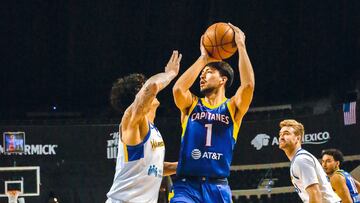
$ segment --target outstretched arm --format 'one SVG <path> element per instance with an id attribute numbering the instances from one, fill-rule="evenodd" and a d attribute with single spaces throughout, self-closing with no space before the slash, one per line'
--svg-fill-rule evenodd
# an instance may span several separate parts
<path id="1" fill-rule="evenodd" d="M 122 139 L 124 143 L 131 145 L 136 145 L 142 141 L 143 132 L 148 132 L 148 127 L 146 118 L 146 114 L 150 111 L 152 103 L 158 93 L 164 88 L 177 76 L 179 69 L 180 63 L 182 56 L 178 51 L 173 51 L 172 55 L 167 64 L 164 72 L 155 75 L 149 78 L 137 94 L 134 101 L 127 110 L 126 110 L 122 119 Z"/>
<path id="2" fill-rule="evenodd" d="M 245 36 L 243 32 L 237 27 L 229 23 L 229 24 L 233 29 L 235 33 L 235 40 L 238 50 L 239 58 L 238 67 L 239 65 L 240 80 L 241 84 L 236 93 L 231 99 L 232 103 L 235 105 L 236 109 L 235 116 L 237 121 L 240 121 L 248 109 L 252 100 L 255 84 L 254 72 L 246 49 L 245 42 Z"/>
<path id="3" fill-rule="evenodd" d="M 133 104 L 134 116 L 140 118 L 144 116 L 149 110 L 151 106 L 152 102 L 158 93 L 168 85 L 177 75 L 179 71 L 180 62 L 182 57 L 183 56 L 177 52 L 179 51 L 173 51 L 173 53 L 167 64 L 163 73 L 159 73 L 149 78 L 136 96 L 135 100 Z"/>
<path id="4" fill-rule="evenodd" d="M 209 56 L 202 43 L 203 39 L 203 35 L 200 41 L 200 45 L 201 55 L 195 62 L 195 63 L 190 66 L 180 77 L 176 82 L 173 88 L 173 95 L 176 106 L 181 110 L 181 112 L 186 114 L 188 109 L 191 105 L 193 101 L 194 98 L 192 94 L 189 90 L 193 84 L 196 80 L 204 66 L 210 62 L 215 61 L 217 61 Z"/>

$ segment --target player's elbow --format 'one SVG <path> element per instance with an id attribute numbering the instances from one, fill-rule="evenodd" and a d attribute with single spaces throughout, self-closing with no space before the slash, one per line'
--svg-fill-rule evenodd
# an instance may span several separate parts
<path id="1" fill-rule="evenodd" d="M 148 95 L 155 96 L 156 96 L 157 92 L 158 94 L 159 89 L 160 89 L 158 84 L 155 82 L 147 82 L 145 85 L 145 91 L 146 91 Z"/>
<path id="2" fill-rule="evenodd" d="M 183 94 L 183 90 L 180 86 L 174 85 L 174 87 L 172 89 L 173 94 L 175 98 L 178 96 Z"/>
<path id="3" fill-rule="evenodd" d="M 248 93 L 253 93 L 255 88 L 255 83 L 251 81 L 248 82 L 244 83 L 246 84 L 242 84 L 244 91 Z"/>
<path id="4" fill-rule="evenodd" d="M 245 85 L 246 85 L 246 89 L 247 88 L 254 90 L 255 86 L 255 81 L 251 80 L 252 81 L 248 81 Z"/>

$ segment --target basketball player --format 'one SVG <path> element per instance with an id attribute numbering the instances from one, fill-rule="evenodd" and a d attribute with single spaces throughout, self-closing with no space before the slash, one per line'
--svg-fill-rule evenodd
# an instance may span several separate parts
<path id="1" fill-rule="evenodd" d="M 284 120 L 280 122 L 279 143 L 279 148 L 283 150 L 291 162 L 290 171 L 291 180 L 294 186 L 296 191 L 304 203 L 331 203 L 340 202 L 341 200 L 332 189 L 330 183 L 327 178 L 326 175 L 319 162 L 314 156 L 307 151 L 301 148 L 302 137 L 304 136 L 304 129 L 303 125 L 295 120 Z"/>
<path id="2" fill-rule="evenodd" d="M 177 76 L 182 55 L 177 51 L 173 51 L 171 58 L 165 68 L 165 72 L 154 75 L 145 82 L 145 77 L 140 74 L 134 74 L 117 80 L 111 90 L 111 100 L 112 106 L 121 111 L 124 111 L 119 130 L 120 135 L 117 161 L 115 175 L 111 189 L 107 194 L 108 199 L 105 203 L 121 203 L 125 202 L 138 203 L 142 202 L 153 203 L 157 202 L 159 190 L 163 176 L 167 176 L 176 173 L 177 162 L 170 163 L 164 162 L 164 154 L 165 152 L 164 143 L 161 135 L 153 123 L 156 114 L 156 110 L 159 105 L 156 95 L 172 81 Z M 128 106 L 127 101 L 134 101 Z"/>
<path id="3" fill-rule="evenodd" d="M 341 151 L 337 149 L 328 149 L 322 151 L 322 164 L 323 168 L 330 179 L 331 186 L 336 193 L 341 199 L 343 203 L 360 203 L 360 196 L 358 192 L 360 189 L 360 183 L 352 177 L 349 173 L 345 171 L 340 169 L 340 165 L 344 160 L 343 155 Z"/>
<path id="4" fill-rule="evenodd" d="M 174 99 L 177 106 L 181 112 L 181 119 L 183 130 L 181 138 L 181 145 L 179 163 L 177 170 L 177 179 L 174 183 L 174 196 L 171 200 L 172 203 L 177 202 L 203 202 L 212 203 L 231 202 L 231 191 L 226 178 L 229 176 L 232 158 L 232 154 L 242 119 L 248 109 L 252 99 L 255 82 L 253 69 L 246 50 L 244 33 L 237 27 L 230 24 L 235 32 L 235 40 L 239 53 L 239 66 L 241 85 L 234 96 L 229 99 L 225 97 L 225 88 L 231 86 L 234 75 L 233 70 L 230 65 L 225 62 L 210 58 L 202 44 L 202 37 L 200 43 L 201 56 L 197 60 L 177 81 L 173 88 Z M 192 94 L 189 90 L 200 74 L 200 90 L 205 98 L 200 98 Z"/>

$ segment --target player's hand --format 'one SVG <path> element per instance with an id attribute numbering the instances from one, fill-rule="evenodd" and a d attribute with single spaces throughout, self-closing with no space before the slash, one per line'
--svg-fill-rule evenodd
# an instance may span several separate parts
<path id="1" fill-rule="evenodd" d="M 179 72 L 180 63 L 182 58 L 182 54 L 180 53 L 176 50 L 174 50 L 165 68 L 165 72 L 174 74 L 175 77 Z"/>
<path id="2" fill-rule="evenodd" d="M 210 57 L 203 44 L 203 41 L 204 35 L 202 35 L 200 41 L 200 47 L 201 55 L 200 57 L 201 59 L 206 61 L 206 63 L 214 62 L 217 61 L 221 61 L 216 59 L 215 59 L 211 57 Z"/>
<path id="3" fill-rule="evenodd" d="M 245 36 L 244 32 L 242 32 L 239 28 L 235 26 L 230 23 L 229 24 L 228 22 L 229 26 L 231 26 L 235 33 L 235 42 L 238 48 L 243 47 L 244 49 L 245 45 Z"/>

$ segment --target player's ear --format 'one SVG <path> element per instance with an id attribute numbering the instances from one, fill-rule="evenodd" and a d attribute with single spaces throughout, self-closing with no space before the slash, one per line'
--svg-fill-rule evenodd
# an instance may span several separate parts
<path id="1" fill-rule="evenodd" d="M 336 166 L 339 167 L 340 163 L 340 161 L 336 161 Z"/>
<path id="2" fill-rule="evenodd" d="M 227 77 L 226 76 L 222 76 L 221 79 L 221 84 L 226 84 L 227 81 Z"/>
<path id="3" fill-rule="evenodd" d="M 301 144 L 302 138 L 301 136 L 297 136 L 298 142 L 300 142 Z"/>

